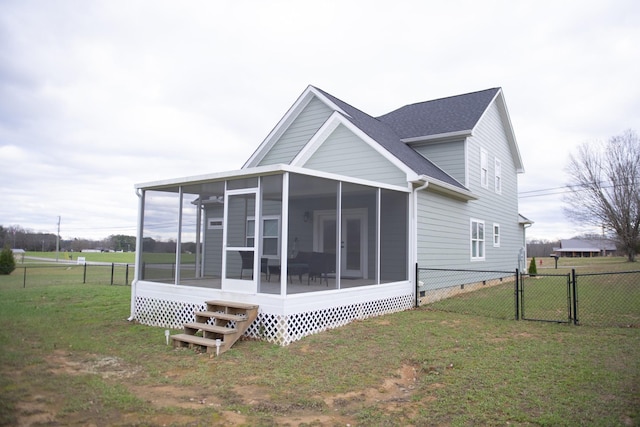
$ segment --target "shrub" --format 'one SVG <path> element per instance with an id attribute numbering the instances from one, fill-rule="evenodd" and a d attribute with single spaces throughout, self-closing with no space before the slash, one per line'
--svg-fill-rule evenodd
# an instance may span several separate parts
<path id="1" fill-rule="evenodd" d="M 530 276 L 531 275 L 534 276 L 538 273 L 537 272 L 536 260 L 534 256 L 531 260 L 528 272 Z"/>
<path id="2" fill-rule="evenodd" d="M 7 244 L 0 253 L 0 274 L 6 275 L 11 274 L 15 268 L 16 262 L 12 251 Z"/>

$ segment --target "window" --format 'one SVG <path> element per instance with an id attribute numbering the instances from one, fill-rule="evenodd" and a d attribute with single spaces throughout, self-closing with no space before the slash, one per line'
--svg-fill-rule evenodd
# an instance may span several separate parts
<path id="1" fill-rule="evenodd" d="M 493 246 L 496 247 L 500 247 L 500 225 L 494 223 L 493 226 Z"/>
<path id="2" fill-rule="evenodd" d="M 223 219 L 221 218 L 209 218 L 207 222 L 207 228 L 210 229 L 222 229 L 223 227 Z"/>
<path id="3" fill-rule="evenodd" d="M 484 221 L 474 220 L 476 219 L 471 219 L 471 228 L 470 232 L 471 236 L 471 261 L 481 260 L 485 260 L 485 249 L 484 226 Z"/>
<path id="4" fill-rule="evenodd" d="M 499 194 L 500 194 L 502 190 L 501 171 L 501 162 L 500 160 L 496 158 L 495 161 L 495 192 Z"/>
<path id="5" fill-rule="evenodd" d="M 278 216 L 263 216 L 263 227 L 262 232 L 263 236 L 262 247 L 262 255 L 267 256 L 273 256 L 277 257 L 279 253 L 280 220 Z M 247 222 L 247 246 L 250 247 L 254 246 L 254 227 L 255 219 L 250 217 Z"/>
<path id="6" fill-rule="evenodd" d="M 481 149 L 480 154 L 480 179 L 482 187 L 488 188 L 488 167 L 487 152 L 483 149 Z"/>

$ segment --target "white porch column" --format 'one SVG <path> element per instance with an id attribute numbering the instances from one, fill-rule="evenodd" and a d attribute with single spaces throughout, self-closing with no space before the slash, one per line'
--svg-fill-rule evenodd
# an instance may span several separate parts
<path id="1" fill-rule="evenodd" d="M 175 285 L 179 285 L 180 279 L 181 253 L 181 244 L 182 222 L 183 198 L 183 187 L 179 185 L 179 202 L 178 221 L 178 225 L 176 247 L 176 260 L 175 281 Z"/>
<path id="2" fill-rule="evenodd" d="M 283 174 L 282 187 L 282 225 L 281 230 L 280 255 L 280 295 L 284 297 L 287 293 L 288 251 L 288 237 L 289 221 L 288 217 L 289 209 L 289 181 L 290 175 L 288 171 Z"/>

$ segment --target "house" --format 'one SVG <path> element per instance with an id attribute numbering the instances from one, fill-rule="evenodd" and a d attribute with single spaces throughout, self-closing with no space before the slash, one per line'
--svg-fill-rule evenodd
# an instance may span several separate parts
<path id="1" fill-rule="evenodd" d="M 607 239 L 564 239 L 560 241 L 560 246 L 557 248 L 553 248 L 555 255 L 559 257 L 591 257 L 613 255 L 615 254 L 617 250 L 615 242 Z"/>
<path id="2" fill-rule="evenodd" d="M 207 300 L 259 307 L 254 321 L 247 325 L 244 335 L 284 345 L 308 335 L 358 319 L 414 308 L 417 299 L 416 265 L 423 267 L 515 271 L 524 250 L 524 229 L 531 222 L 518 215 L 517 176 L 524 169 L 501 88 L 496 88 L 404 106 L 375 118 L 312 85 L 308 86 L 240 170 L 138 184 L 139 208 L 135 279 L 132 284 L 131 318 L 145 324 L 177 328 L 194 320 L 194 310 L 208 310 Z"/>

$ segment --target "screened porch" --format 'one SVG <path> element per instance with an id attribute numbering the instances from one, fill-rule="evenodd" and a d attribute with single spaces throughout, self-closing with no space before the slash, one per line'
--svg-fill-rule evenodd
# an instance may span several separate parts
<path id="1" fill-rule="evenodd" d="M 409 189 L 358 180 L 280 165 L 246 171 L 141 185 L 137 187 L 140 198 L 139 229 L 137 259 L 137 280 L 189 287 L 207 288 L 240 293 L 286 295 L 369 286 L 409 280 L 408 246 L 409 210 Z"/>

